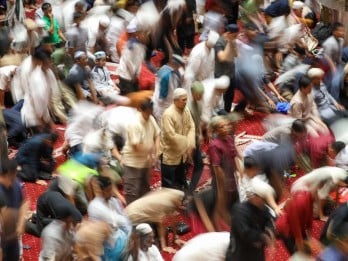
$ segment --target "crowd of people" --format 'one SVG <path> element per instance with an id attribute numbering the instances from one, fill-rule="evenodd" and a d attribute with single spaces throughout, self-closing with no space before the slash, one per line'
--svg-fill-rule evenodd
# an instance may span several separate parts
<path id="1" fill-rule="evenodd" d="M 330 193 L 348 186 L 348 160 L 346 142 L 348 87 L 348 50 L 345 46 L 345 26 L 340 23 L 324 24 L 320 16 L 320 3 L 315 0 L 302 1 L 276 0 L 271 2 L 255 0 L 236 1 L 218 0 L 128 0 L 122 1 L 80 0 L 35 2 L 37 1 L 0 1 L 0 261 L 21 260 L 22 234 L 27 233 L 41 238 L 40 261 L 94 260 L 163 261 L 162 253 L 169 252 L 175 261 L 200 260 L 265 260 L 265 248 L 274 249 L 276 239 L 281 240 L 294 260 L 312 260 L 312 223 L 315 218 L 325 222 L 320 239 L 322 250 L 316 260 L 348 260 L 348 216 L 347 201 L 339 206 Z M 240 121 L 257 113 L 264 116 L 265 135 L 242 150 L 238 145 L 238 138 L 244 133 L 236 133 Z M 22 190 L 25 181 L 48 187 L 39 197 L 34 212 L 29 209 L 29 199 L 24 197 Z M 205 166 L 210 168 L 211 181 L 207 188 L 197 190 Z M 160 171 L 160 188 L 151 187 L 151 172 Z M 197 236 L 185 243 L 177 236 L 191 230 Z M 23 17 L 23 6 L 36 9 L 34 19 Z M 294 168 L 303 172 L 289 188 L 288 180 L 293 177 Z M 64 142 L 58 146 L 57 124 L 64 132 Z M 180 223 L 177 216 L 187 216 L 192 224 Z M 144 83 L 144 72 L 154 76 L 154 81 Z M 111 72 L 107 62 L 116 64 L 116 70 Z M 57 157 L 65 158 L 61 164 L 56 164 Z M 15 157 L 8 159 L 12 151 L 16 151 Z"/>

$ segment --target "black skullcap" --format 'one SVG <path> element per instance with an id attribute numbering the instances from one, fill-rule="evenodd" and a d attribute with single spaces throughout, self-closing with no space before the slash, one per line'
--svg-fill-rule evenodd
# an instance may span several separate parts
<path id="1" fill-rule="evenodd" d="M 237 24 L 229 24 L 225 26 L 225 30 L 226 32 L 235 33 L 239 32 L 239 28 Z"/>

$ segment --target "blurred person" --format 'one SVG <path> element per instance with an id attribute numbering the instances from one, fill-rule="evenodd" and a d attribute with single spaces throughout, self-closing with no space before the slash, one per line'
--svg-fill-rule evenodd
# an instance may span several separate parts
<path id="1" fill-rule="evenodd" d="M 128 248 L 127 250 L 128 254 L 126 258 L 127 261 L 136 261 L 134 260 L 143 261 L 162 261 L 164 260 L 156 245 L 154 243 L 154 233 L 150 225 L 146 223 L 142 223 L 137 225 L 132 233 L 131 238 L 128 243 Z"/>
<path id="2" fill-rule="evenodd" d="M 185 6 L 184 6 L 181 18 L 176 28 L 176 33 L 178 40 L 178 44 L 183 52 L 187 51 L 187 54 L 190 54 L 191 50 L 195 45 L 194 40 L 195 34 L 195 30 L 194 13 L 196 13 L 196 1 L 194 0 L 185 0 Z"/>
<path id="3" fill-rule="evenodd" d="M 204 85 L 200 82 L 196 81 L 191 84 L 191 94 L 192 98 L 188 105 L 195 127 L 195 140 L 196 146 L 193 152 L 193 167 L 192 174 L 189 187 L 190 189 L 190 193 L 193 193 L 197 186 L 201 176 L 203 168 L 203 161 L 202 157 L 201 146 L 203 141 L 202 124 L 201 120 L 202 110 L 202 100 L 204 93 Z"/>
<path id="4" fill-rule="evenodd" d="M 308 77 L 312 80 L 313 87 L 312 91 L 314 100 L 318 109 L 318 111 L 322 120 L 329 125 L 337 119 L 344 116 L 348 116 L 348 114 L 343 106 L 330 94 L 322 80 L 325 74 L 323 70 L 319 68 L 311 68 L 307 73 Z"/>
<path id="5" fill-rule="evenodd" d="M 3 261 L 7 261 L 20 260 L 20 236 L 24 233 L 25 223 L 25 216 L 29 208 L 29 203 L 24 198 L 21 186 L 19 182 L 16 178 L 17 164 L 14 160 L 4 160 L 1 165 L 0 176 L 0 197 L 5 201 L 8 217 L 3 216 L 5 214 L 2 210 L 2 217 L 4 218 L 5 224 L 2 228 L 1 243 L 2 255 Z"/>
<path id="6" fill-rule="evenodd" d="M 203 19 L 202 17 L 200 21 L 202 21 L 203 25 L 203 31 L 199 38 L 200 42 L 206 40 L 210 31 L 213 31 L 219 34 L 219 35 L 223 33 L 224 31 L 224 27 L 226 23 L 226 19 L 222 14 L 211 10 L 207 10 L 204 14 Z"/>
<path id="7" fill-rule="evenodd" d="M 303 191 L 311 193 L 311 196 L 313 200 L 317 201 L 318 205 L 318 213 L 317 215 L 321 221 L 327 221 L 327 218 L 324 214 L 323 208 L 325 201 L 328 197 L 330 192 L 335 189 L 339 185 L 346 186 L 347 180 L 347 174 L 345 170 L 341 168 L 328 166 L 315 169 L 309 173 L 295 181 L 291 188 L 291 193 L 294 194 Z"/>
<path id="8" fill-rule="evenodd" d="M 230 83 L 230 79 L 227 75 L 223 75 L 218 78 L 212 79 L 208 79 L 202 82 L 204 86 L 203 104 L 201 120 L 206 124 L 208 124 L 212 117 L 219 115 L 225 115 L 228 113 L 225 111 L 224 100 L 224 95 L 228 90 Z"/>
<path id="9" fill-rule="evenodd" d="M 170 224 L 165 224 L 170 226 L 174 224 L 177 220 L 171 216 L 175 215 L 175 211 L 178 211 L 182 209 L 182 202 L 184 198 L 184 192 L 178 190 L 166 188 L 161 189 L 156 191 L 152 191 L 128 205 L 125 209 L 125 213 L 133 224 L 147 223 L 156 225 L 157 232 L 160 242 L 161 250 L 168 252 L 173 253 L 174 251 L 173 247 L 167 246 L 166 238 L 166 234 L 164 222 L 166 219 L 170 221 Z"/>
<path id="10" fill-rule="evenodd" d="M 0 112 L 0 170 L 4 161 L 8 159 L 8 145 L 7 138 L 6 125 L 3 119 L 3 116 L 1 110 Z"/>
<path id="11" fill-rule="evenodd" d="M 66 31 L 66 37 L 68 42 L 68 46 L 69 54 L 70 54 L 72 58 L 76 52 L 79 51 L 86 53 L 87 53 L 87 46 L 89 38 L 87 29 L 86 29 L 81 26 L 81 22 L 82 22 L 85 16 L 84 13 L 78 12 L 74 12 L 73 17 L 74 24 Z"/>
<path id="12" fill-rule="evenodd" d="M 52 10 L 52 6 L 51 4 L 46 2 L 42 4 L 41 8 L 44 14 L 42 18 L 42 19 L 45 23 L 45 28 L 49 35 L 49 36 L 44 38 L 43 41 L 50 44 L 57 45 L 61 42 L 66 42 L 66 39 L 64 35 L 60 29 L 58 22 L 54 16 L 53 15 Z"/>
<path id="13" fill-rule="evenodd" d="M 102 15 L 100 16 L 95 18 L 92 16 L 90 17 L 91 21 L 95 24 L 97 21 L 98 25 L 96 28 L 89 28 L 89 38 L 87 47 L 89 52 L 93 54 L 94 53 L 99 51 L 103 51 L 107 53 L 109 56 L 109 51 L 107 43 L 106 35 L 110 24 L 110 18 L 106 15 Z"/>
<path id="14" fill-rule="evenodd" d="M 214 208 L 215 209 L 213 219 L 215 220 L 215 224 L 219 224 L 217 220 L 223 220 L 228 225 L 231 223 L 230 219 L 229 212 L 233 204 L 237 202 L 239 198 L 235 173 L 236 169 L 235 159 L 237 155 L 234 138 L 230 133 L 231 132 L 229 119 L 225 116 L 215 116 L 210 120 L 209 126 L 212 138 L 209 143 L 208 153 L 212 169 L 213 181 L 213 188 L 216 195 L 216 204 Z M 216 228 L 220 231 L 221 231 L 221 228 Z"/>
<path id="15" fill-rule="evenodd" d="M 199 43 L 193 47 L 192 51 L 191 51 L 186 65 L 185 70 L 184 78 L 186 87 L 187 85 L 189 88 L 194 81 L 202 81 L 206 79 L 214 77 L 215 63 L 215 54 L 214 47 L 219 37 L 217 33 L 211 30 L 208 35 L 208 39 Z"/>
<path id="16" fill-rule="evenodd" d="M 312 85 L 313 87 L 311 80 L 306 76 L 302 76 L 299 82 L 299 89 L 293 97 L 290 102 L 291 106 L 289 113 L 292 117 L 296 118 L 301 119 L 305 122 L 306 127 L 309 134 L 316 137 L 320 134 L 324 134 L 328 133 L 328 129 L 325 124 L 320 118 L 320 116 L 312 94 Z"/>
<path id="17" fill-rule="evenodd" d="M 90 70 L 87 65 L 87 54 L 81 51 L 77 51 L 74 55 L 75 62 L 73 66 L 70 70 L 65 80 L 66 85 L 71 88 L 75 94 L 78 100 L 83 100 L 88 99 L 95 103 L 98 103 L 97 96 L 94 84 L 91 78 Z"/>
<path id="18" fill-rule="evenodd" d="M 330 215 L 321 232 L 320 239 L 321 243 L 322 243 L 326 246 L 327 246 L 333 243 L 342 228 L 348 221 L 348 203 L 344 201 L 344 203 L 338 206 Z"/>
<path id="19" fill-rule="evenodd" d="M 324 261 L 335 260 L 339 261 L 343 261 L 347 259 L 348 253 L 348 224 L 347 222 L 343 224 L 342 224 L 341 228 L 337 233 L 334 238 L 332 244 L 324 249 L 323 252 L 321 252 L 317 258 L 317 260 Z"/>
<path id="20" fill-rule="evenodd" d="M 220 37 L 216 43 L 214 47 L 215 51 L 215 78 L 218 78 L 224 75 L 228 76 L 230 78 L 228 90 L 224 93 L 224 108 L 226 112 L 230 112 L 231 110 L 233 100 L 234 96 L 235 84 L 235 63 L 234 61 L 236 56 L 238 55 L 235 40 L 238 34 L 239 30 L 238 26 L 235 24 L 230 24 L 225 27 L 225 31 Z"/>
<path id="21" fill-rule="evenodd" d="M 203 261 L 216 260 L 225 260 L 226 254 L 226 250 L 229 244 L 230 237 L 228 232 L 212 232 L 208 233 L 204 233 L 197 235 L 191 239 L 174 255 L 173 260 L 174 261 L 199 260 Z"/>
<path id="22" fill-rule="evenodd" d="M 186 164 L 191 160 L 193 150 L 195 147 L 195 128 L 193 120 L 188 107 L 186 106 L 187 102 L 187 91 L 181 88 L 176 88 L 173 93 L 173 104 L 164 111 L 161 121 L 161 129 L 160 144 L 162 153 L 161 158 L 161 164 L 162 186 L 164 187 L 182 189 L 187 189 L 186 174 L 187 168 Z"/>
<path id="23" fill-rule="evenodd" d="M 128 100 L 119 96 L 120 90 L 110 76 L 110 73 L 106 66 L 106 54 L 103 50 L 98 52 L 94 53 L 95 59 L 95 65 L 91 72 L 91 77 L 96 89 L 97 93 L 100 97 L 100 99 L 106 103 L 106 104 L 111 103 L 126 103 Z"/>
<path id="24" fill-rule="evenodd" d="M 138 109 L 137 120 L 129 124 L 127 128 L 127 138 L 124 146 L 122 150 L 122 155 L 124 187 L 127 203 L 128 204 L 142 196 L 150 190 L 149 178 L 150 169 L 156 162 L 160 155 L 160 129 L 153 116 L 151 115 L 153 110 L 153 105 L 152 100 L 148 99 L 142 101 Z"/>
<path id="25" fill-rule="evenodd" d="M 298 24 L 300 23 L 307 27 L 314 28 L 315 24 L 315 21 L 313 21 L 314 16 L 308 14 L 312 13 L 308 6 L 303 2 L 301 1 L 294 1 L 292 4 L 290 13 L 287 17 L 287 21 L 289 25 Z"/>
<path id="26" fill-rule="evenodd" d="M 88 215 L 91 220 L 103 221 L 107 223 L 110 227 L 112 231 L 111 237 L 109 241 L 104 247 L 104 253 L 102 259 L 111 260 L 121 260 L 121 257 L 124 253 L 126 247 L 128 236 L 131 231 L 131 226 L 130 222 L 128 218 L 125 214 L 121 202 L 117 199 L 112 196 L 112 183 L 110 179 L 111 178 L 99 176 L 97 178 L 97 182 L 101 190 L 101 195 L 96 197 L 89 203 L 88 208 Z"/>
<path id="27" fill-rule="evenodd" d="M 49 133 L 47 134 L 38 134 L 25 141 L 20 147 L 16 155 L 16 159 L 21 169 L 18 173 L 18 177 L 24 181 L 33 182 L 37 182 L 41 179 L 47 180 L 52 179 L 52 173 L 54 169 L 55 161 L 52 155 L 54 145 L 58 138 L 58 135 L 55 133 Z"/>
<path id="28" fill-rule="evenodd" d="M 281 74 L 286 72 L 292 69 L 298 65 L 302 64 L 303 59 L 304 59 L 306 54 L 306 50 L 301 46 L 297 44 L 295 44 L 295 46 L 289 50 L 289 52 L 283 60 L 279 72 Z"/>
<path id="29" fill-rule="evenodd" d="M 86 2 L 82 0 L 74 0 L 76 1 L 66 2 L 64 3 L 62 7 L 62 11 L 64 28 L 65 31 L 68 31 L 71 26 L 73 26 L 74 20 L 74 13 L 80 13 L 84 16 L 86 15 L 87 7 Z"/>
<path id="30" fill-rule="evenodd" d="M 0 67 L 0 109 L 5 109 L 5 92 L 9 92 L 11 90 L 11 86 L 12 80 L 16 71 L 17 67 L 16 65 L 10 65 L 8 66 L 4 66 Z"/>
<path id="31" fill-rule="evenodd" d="M 348 149 L 345 143 L 340 141 L 334 141 L 328 148 L 328 152 L 327 152 L 329 160 L 329 164 L 335 166 L 348 170 Z"/>
<path id="32" fill-rule="evenodd" d="M 71 209 L 68 205 L 57 205 L 56 208 L 56 216 L 54 220 L 43 229 L 41 236 L 41 242 L 42 246 L 39 257 L 39 261 L 51 260 L 64 261 L 73 260 L 72 246 L 74 241 L 73 228 L 73 213 Z"/>
<path id="33" fill-rule="evenodd" d="M 30 19 L 26 19 L 24 22 L 28 32 L 28 42 L 29 54 L 35 53 L 34 52 L 36 47 L 37 48 L 40 44 L 44 38 L 48 36 L 48 32 L 45 30 L 46 25 L 45 21 L 41 19 L 39 20 L 34 21 Z"/>
<path id="34" fill-rule="evenodd" d="M 274 243 L 275 240 L 272 219 L 265 205 L 264 189 L 265 183 L 259 180 L 258 182 L 253 183 L 248 192 L 248 201 L 236 204 L 232 209 L 231 215 L 233 220 L 231 228 L 230 239 L 230 243 L 226 253 L 226 260 L 265 260 L 265 255 L 264 250 L 267 245 L 271 247 Z"/>
<path id="35" fill-rule="evenodd" d="M 182 57 L 174 54 L 172 58 L 168 63 L 164 65 L 158 70 L 155 83 L 155 87 L 153 96 L 154 108 L 154 115 L 160 125 L 161 125 L 161 119 L 164 112 L 172 103 L 173 98 L 173 94 L 176 89 L 182 87 L 183 81 L 182 77 L 180 73 L 180 68 L 184 65 L 184 61 Z"/>
<path id="36" fill-rule="evenodd" d="M 43 229 L 55 219 L 59 218 L 59 213 L 61 208 L 66 207 L 70 208 L 72 215 L 74 223 L 80 223 L 82 220 L 82 215 L 74 205 L 66 198 L 62 194 L 58 192 L 48 190 L 39 196 L 36 206 L 36 211 L 34 215 L 33 213 L 31 220 L 26 221 L 26 233 L 28 233 L 35 236 L 40 237 Z"/>

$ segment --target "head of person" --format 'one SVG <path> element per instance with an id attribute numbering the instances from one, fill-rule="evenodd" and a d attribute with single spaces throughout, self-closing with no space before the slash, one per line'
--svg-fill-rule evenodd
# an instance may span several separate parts
<path id="1" fill-rule="evenodd" d="M 302 94 L 306 96 L 311 93 L 313 84 L 312 83 L 311 79 L 307 76 L 305 75 L 301 77 L 299 81 L 299 89 Z"/>
<path id="2" fill-rule="evenodd" d="M 46 2 L 42 4 L 41 7 L 42 10 L 45 16 L 47 16 L 52 13 L 52 5 L 49 3 Z"/>
<path id="3" fill-rule="evenodd" d="M 229 119 L 225 116 L 214 116 L 211 120 L 209 124 L 209 126 L 210 130 L 213 135 L 218 137 L 223 138 L 231 134 L 231 127 Z"/>
<path id="4" fill-rule="evenodd" d="M 58 133 L 54 132 L 50 133 L 48 137 L 45 140 L 44 138 L 44 143 L 49 146 L 52 147 L 53 147 L 53 146 L 56 142 L 58 139 Z"/>
<path id="5" fill-rule="evenodd" d="M 173 54 L 169 62 L 171 67 L 176 71 L 180 70 L 178 69 L 185 66 L 185 62 L 182 56 L 181 56 L 177 54 Z"/>
<path id="6" fill-rule="evenodd" d="M 311 80 L 314 88 L 319 88 L 320 86 L 320 84 L 323 78 L 325 73 L 322 69 L 318 68 L 312 68 L 308 70 L 307 74 L 308 76 Z"/>
<path id="7" fill-rule="evenodd" d="M 329 157 L 333 158 L 334 159 L 337 155 L 338 154 L 345 148 L 346 144 L 344 142 L 338 141 L 333 142 L 329 147 L 328 145 L 328 153 Z"/>
<path id="8" fill-rule="evenodd" d="M 345 29 L 343 24 L 338 22 L 337 22 L 333 24 L 332 29 L 332 35 L 336 38 L 344 38 L 345 34 Z"/>
<path id="9" fill-rule="evenodd" d="M 237 24 L 229 24 L 225 26 L 225 29 L 224 36 L 228 41 L 232 41 L 232 40 L 236 39 L 236 36 L 237 38 L 239 32 L 239 28 Z"/>
<path id="10" fill-rule="evenodd" d="M 87 7 L 86 3 L 83 1 L 77 1 L 74 6 L 74 11 L 77 12 L 82 13 L 82 14 L 86 13 Z"/>
<path id="11" fill-rule="evenodd" d="M 146 121 L 149 120 L 149 119 L 153 112 L 153 101 L 149 98 L 147 98 L 142 101 L 141 102 L 139 106 L 139 110 L 142 115 L 142 116 Z"/>
<path id="12" fill-rule="evenodd" d="M 110 19 L 109 17 L 105 15 L 106 16 L 102 16 L 99 20 L 99 31 L 104 32 L 106 31 L 110 24 Z"/>
<path id="13" fill-rule="evenodd" d="M 244 30 L 245 28 L 245 33 L 246 37 L 250 40 L 254 40 L 258 34 L 259 32 L 259 30 L 255 24 L 250 22 L 246 24 Z"/>
<path id="14" fill-rule="evenodd" d="M 302 139 L 306 136 L 307 132 L 307 130 L 305 124 L 302 120 L 298 119 L 294 121 L 291 126 L 291 130 L 290 134 L 293 141 L 301 140 Z"/>
<path id="15" fill-rule="evenodd" d="M 204 87 L 202 83 L 198 81 L 196 81 L 192 83 L 191 90 L 191 94 L 194 101 L 198 101 L 202 100 L 202 99 L 204 92 Z"/>
<path id="16" fill-rule="evenodd" d="M 219 35 L 217 32 L 210 30 L 212 31 L 209 31 L 208 37 L 205 43 L 208 48 L 213 48 L 218 40 L 220 36 Z"/>
<path id="17" fill-rule="evenodd" d="M 105 200 L 109 200 L 112 197 L 113 193 L 113 188 L 111 179 L 109 177 L 101 176 L 97 176 L 97 181 L 99 186 L 101 190 L 102 195 Z"/>
<path id="18" fill-rule="evenodd" d="M 146 223 L 142 223 L 138 225 L 137 225 L 135 229 L 136 234 L 137 233 L 139 240 L 139 247 L 141 250 L 146 252 L 154 243 L 154 233 L 150 225 Z"/>
<path id="19" fill-rule="evenodd" d="M 49 53 L 44 50 L 43 49 L 39 47 L 38 49 L 37 47 L 32 55 L 33 60 L 32 58 L 34 64 L 41 66 L 42 69 L 45 70 L 49 69 L 51 65 Z"/>
<path id="20" fill-rule="evenodd" d="M 259 174 L 260 174 L 261 171 L 259 163 L 258 163 L 254 158 L 246 156 L 248 157 L 244 157 L 244 174 L 250 178 L 252 178 Z"/>
<path id="21" fill-rule="evenodd" d="M 73 19 L 74 25 L 75 23 L 78 27 L 79 26 L 85 17 L 85 13 L 83 12 L 74 12 L 73 15 Z"/>
<path id="22" fill-rule="evenodd" d="M 174 90 L 173 95 L 173 102 L 175 106 L 179 111 L 183 111 L 185 109 L 187 102 L 188 97 L 187 95 L 187 91 L 185 89 L 181 88 L 178 88 Z"/>
<path id="23" fill-rule="evenodd" d="M 16 161 L 14 160 L 5 159 L 0 166 L 0 183 L 4 186 L 8 188 L 10 188 L 14 183 L 16 179 L 17 169 L 18 166 Z"/>
<path id="24" fill-rule="evenodd" d="M 99 51 L 95 53 L 94 52 L 95 60 L 95 64 L 99 66 L 100 67 L 104 67 L 106 63 L 106 53 L 103 51 Z"/>
<path id="25" fill-rule="evenodd" d="M 223 95 L 227 90 L 230 84 L 230 80 L 228 76 L 224 75 L 220 77 L 215 79 L 214 85 L 215 93 L 217 93 L 219 95 Z"/>
<path id="26" fill-rule="evenodd" d="M 294 14 L 298 17 L 302 17 L 302 9 L 303 11 L 304 3 L 301 1 L 294 1 L 292 5 L 292 10 Z"/>
<path id="27" fill-rule="evenodd" d="M 82 67 L 85 67 L 88 63 L 88 61 L 86 53 L 82 51 L 76 51 L 74 54 L 74 59 L 75 63 Z"/>

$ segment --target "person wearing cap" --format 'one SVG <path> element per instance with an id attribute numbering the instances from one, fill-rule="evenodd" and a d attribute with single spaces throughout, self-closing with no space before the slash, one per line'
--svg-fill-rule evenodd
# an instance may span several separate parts
<path id="1" fill-rule="evenodd" d="M 215 63 L 215 54 L 214 47 L 219 37 L 219 34 L 213 31 L 210 31 L 207 40 L 201 42 L 194 46 L 189 56 L 187 63 L 185 67 L 184 82 L 186 87 L 187 85 L 189 88 L 194 81 L 202 81 L 206 79 L 214 77 Z"/>
<path id="2" fill-rule="evenodd" d="M 186 165 L 191 159 L 193 150 L 195 147 L 195 126 L 189 108 L 186 106 L 187 102 L 187 91 L 182 88 L 176 88 L 173 93 L 173 104 L 168 107 L 163 113 L 161 120 L 161 129 L 160 144 L 162 153 L 161 158 L 162 187 L 167 187 L 172 188 L 183 189 L 187 189 L 186 174 L 187 169 Z"/>
<path id="3" fill-rule="evenodd" d="M 215 51 L 215 78 L 219 78 L 221 76 L 225 75 L 229 77 L 229 85 L 224 95 L 224 108 L 226 112 L 230 112 L 234 96 L 235 82 L 235 65 L 234 61 L 236 56 L 237 56 L 237 52 L 235 40 L 238 34 L 239 30 L 238 26 L 235 24 L 230 24 L 225 27 L 225 31 L 220 37 L 217 41 L 214 47 Z"/>
<path id="4" fill-rule="evenodd" d="M 291 25 L 297 24 L 301 23 L 311 28 L 314 28 L 315 24 L 312 24 L 316 21 L 312 20 L 316 17 L 311 13 L 313 13 L 310 9 L 304 2 L 300 1 L 294 1 L 291 7 L 291 11 L 287 18 L 288 24 Z"/>
<path id="5" fill-rule="evenodd" d="M 179 69 L 184 66 L 184 61 L 182 57 L 174 54 L 171 60 L 165 65 L 161 66 L 157 73 L 155 81 L 155 87 L 153 96 L 154 108 L 154 115 L 160 125 L 163 112 L 172 104 L 173 98 L 173 92 L 178 88 L 182 87 L 183 81 L 182 77 L 180 74 Z"/>
<path id="6" fill-rule="evenodd" d="M 91 77 L 96 89 L 98 95 L 107 103 L 120 102 L 122 103 L 122 99 L 119 95 L 120 90 L 119 89 L 111 78 L 110 73 L 106 66 L 105 67 L 106 61 L 106 53 L 103 51 L 99 51 L 94 53 L 95 61 L 95 65 L 91 72 Z"/>
<path id="7" fill-rule="evenodd" d="M 153 102 L 149 99 L 144 99 L 139 105 L 136 119 L 127 126 L 127 138 L 124 146 L 122 150 L 123 173 L 125 195 L 127 203 L 128 204 L 142 196 L 150 190 L 149 177 L 150 169 L 156 162 L 159 158 L 160 152 L 159 143 L 160 133 L 160 129 L 155 119 L 152 115 L 153 107 Z"/>
<path id="8" fill-rule="evenodd" d="M 341 225 L 339 230 L 334 236 L 331 244 L 322 251 L 317 258 L 317 260 L 326 261 L 335 260 L 339 261 L 343 261 L 347 259 L 348 253 L 348 223 L 346 222 Z"/>
<path id="9" fill-rule="evenodd" d="M 73 16 L 73 20 L 74 24 L 71 27 L 67 29 L 66 34 L 68 42 L 68 51 L 72 58 L 74 58 L 74 56 L 77 51 L 81 51 L 87 53 L 87 46 L 89 39 L 88 30 L 80 25 L 85 17 L 85 14 L 81 12 L 74 12 Z"/>
<path id="10" fill-rule="evenodd" d="M 226 92 L 230 85 L 230 78 L 225 75 L 221 76 L 221 77 L 213 79 L 208 79 L 202 82 L 204 86 L 204 90 L 202 110 L 202 114 L 201 119 L 203 123 L 208 124 L 211 118 L 214 116 L 228 114 L 225 110 L 224 104 L 224 100 L 223 96 Z"/>
<path id="11" fill-rule="evenodd" d="M 90 53 L 94 53 L 99 51 L 103 51 L 108 53 L 108 46 L 106 36 L 106 34 L 110 24 L 110 18 L 106 15 L 98 16 L 94 15 L 94 16 L 89 17 L 90 24 L 93 23 L 93 26 L 89 28 L 88 50 Z M 97 22 L 99 26 L 94 26 Z"/>
<path id="12" fill-rule="evenodd" d="M 267 184 L 259 179 L 254 179 L 247 193 L 248 200 L 245 202 L 239 203 L 233 206 L 231 214 L 233 222 L 232 221 L 230 236 L 230 243 L 226 255 L 226 260 L 265 260 L 265 247 L 270 246 L 272 247 L 275 242 L 273 223 L 272 218 L 266 206 L 266 202 L 265 187 Z"/>
<path id="13" fill-rule="evenodd" d="M 138 79 L 141 70 L 142 64 L 145 58 L 146 48 L 145 44 L 147 40 L 144 38 L 145 33 L 140 30 L 136 20 L 136 18 L 134 18 L 127 27 L 127 31 L 130 35 L 125 46 L 122 50 L 119 66 L 117 68 L 116 73 L 119 77 L 119 85 L 122 95 L 125 95 L 129 93 L 134 92 L 139 90 Z"/>
<path id="14" fill-rule="evenodd" d="M 339 118 L 343 116 L 348 116 L 348 115 L 344 107 L 336 101 L 336 99 L 330 94 L 322 80 L 325 73 L 322 69 L 318 68 L 311 68 L 307 73 L 308 77 L 311 79 L 313 86 L 312 92 L 314 100 L 318 109 L 320 116 L 325 123 L 329 124 Z"/>
<path id="15" fill-rule="evenodd" d="M 159 251 L 157 247 L 154 243 L 154 233 L 150 225 L 146 223 L 139 223 L 135 228 L 133 232 L 133 236 L 128 243 L 129 247 L 127 251 L 125 260 L 130 261 L 138 260 L 139 261 L 162 261 L 164 260 Z"/>
<path id="16" fill-rule="evenodd" d="M 44 38 L 44 42 L 53 44 L 54 45 L 58 45 L 62 42 L 66 42 L 66 39 L 64 35 L 60 29 L 57 19 L 53 16 L 52 9 L 52 5 L 49 3 L 43 3 L 41 7 L 42 10 L 44 14 L 42 18 L 46 25 L 45 28 L 47 31 L 49 35 L 47 35 L 49 36 Z"/>
<path id="17" fill-rule="evenodd" d="M 39 256 L 39 261 L 52 260 L 72 260 L 72 248 L 74 240 L 74 236 L 72 230 L 74 227 L 74 215 L 72 210 L 69 205 L 56 205 L 56 215 L 53 221 L 44 228 L 41 235 L 41 250 Z"/>
<path id="18" fill-rule="evenodd" d="M 95 103 L 99 102 L 97 101 L 97 94 L 95 88 L 94 83 L 91 78 L 91 75 L 88 69 L 87 62 L 87 56 L 85 52 L 81 51 L 76 51 L 74 54 L 74 58 L 75 62 L 71 69 L 70 69 L 68 74 L 65 80 L 66 86 L 70 87 L 76 96 L 77 100 L 83 100 L 88 99 Z"/>

